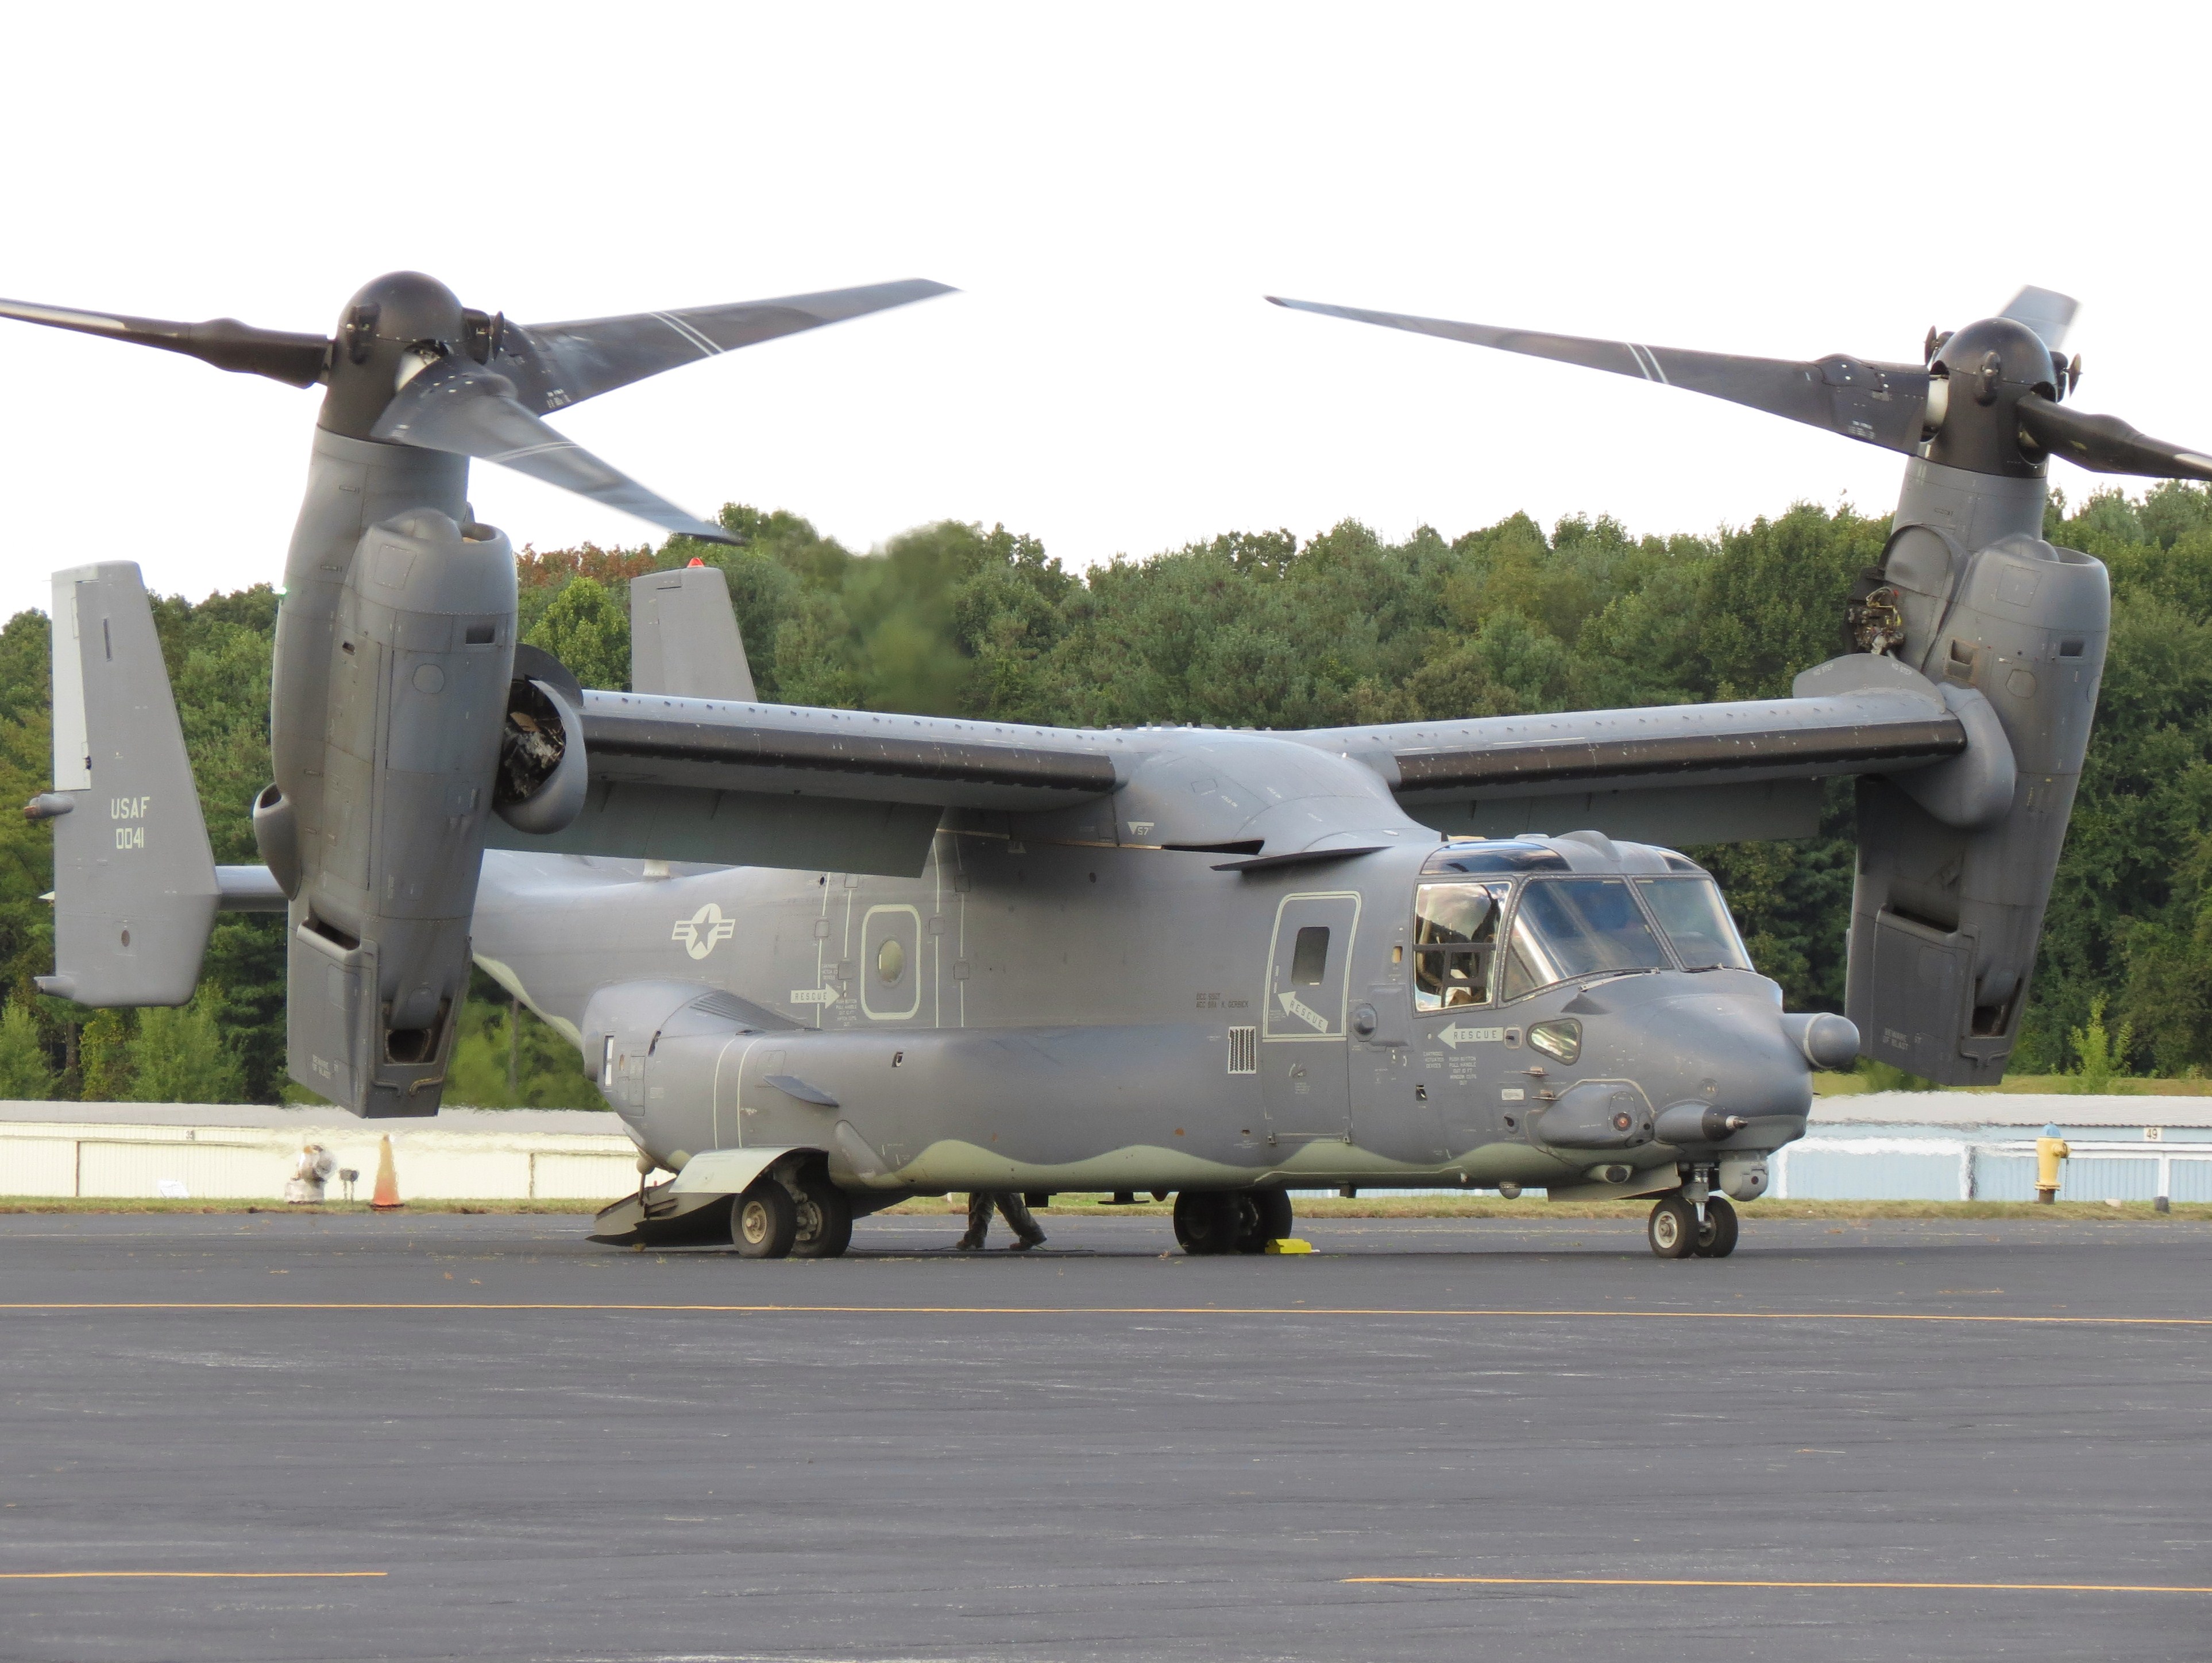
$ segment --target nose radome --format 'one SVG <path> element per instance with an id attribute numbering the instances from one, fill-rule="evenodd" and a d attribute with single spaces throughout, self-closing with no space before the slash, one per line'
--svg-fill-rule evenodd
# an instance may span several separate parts
<path id="1" fill-rule="evenodd" d="M 1860 1035 L 1856 1025 L 1845 1017 L 1832 1013 L 1801 1013 L 1784 1015 L 1780 1019 L 1784 1032 L 1813 1068 L 1827 1071 L 1850 1069 L 1860 1051 Z"/>

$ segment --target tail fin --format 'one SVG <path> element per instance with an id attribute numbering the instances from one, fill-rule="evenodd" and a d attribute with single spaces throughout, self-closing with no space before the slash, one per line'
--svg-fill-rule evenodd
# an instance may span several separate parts
<path id="1" fill-rule="evenodd" d="M 722 570 L 696 561 L 690 567 L 642 574 L 631 580 L 632 690 L 676 696 L 754 702 L 757 694 Z"/>
<path id="2" fill-rule="evenodd" d="M 32 817 L 54 819 L 56 974 L 38 979 L 40 990 L 93 1006 L 179 1005 L 191 998 L 222 893 L 148 600 L 135 563 L 107 562 L 61 571 L 53 577 L 52 646 L 54 789 L 27 807 Z"/>

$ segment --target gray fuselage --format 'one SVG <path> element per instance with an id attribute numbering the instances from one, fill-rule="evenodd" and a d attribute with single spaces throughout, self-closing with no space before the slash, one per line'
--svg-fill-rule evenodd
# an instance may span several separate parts
<path id="1" fill-rule="evenodd" d="M 1636 885 L 1711 882 L 1679 855 L 1597 837 L 1450 842 L 1407 819 L 1377 791 L 1372 853 L 1224 871 L 1222 853 L 1147 844 L 1157 822 L 1055 817 L 1048 839 L 1018 816 L 950 816 L 918 878 L 488 852 L 472 928 L 477 962 L 574 1041 L 643 1152 L 673 1168 L 703 1150 L 787 1146 L 824 1149 L 841 1186 L 898 1193 L 969 1188 L 1161 1190 L 1256 1185 L 1526 1184 L 1594 1193 L 1647 1193 L 1659 1168 L 1756 1157 L 1803 1132 L 1811 1071 L 1772 981 L 1751 971 L 1723 917 L 1735 967 L 1688 970 L 1673 949 L 1662 966 L 1589 969 L 1526 990 L 1575 960 L 1511 973 L 1507 942 L 1529 886 L 1571 877 L 1612 880 L 1580 895 L 1620 908 Z M 1481 885 L 1491 942 L 1472 985 L 1419 989 L 1415 970 L 1445 962 L 1422 953 L 1415 894 L 1421 885 Z M 1525 1036 L 1547 1021 L 1580 1030 L 1571 1060 L 1537 1050 Z M 1741 1118 L 1741 1126 L 1684 1140 L 1682 1114 L 1703 1108 Z M 1274 750 L 1282 740 L 1196 732 L 1153 737 Z"/>

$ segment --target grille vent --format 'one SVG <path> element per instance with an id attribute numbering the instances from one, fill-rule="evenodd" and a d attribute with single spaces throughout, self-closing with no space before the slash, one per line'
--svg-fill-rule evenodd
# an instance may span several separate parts
<path id="1" fill-rule="evenodd" d="M 748 1016 L 748 1008 L 743 1001 L 724 990 L 713 990 L 691 1002 L 690 1008 L 706 1015 L 735 1022 L 743 1022 Z"/>
<path id="2" fill-rule="evenodd" d="M 1233 1075 L 1257 1074 L 1257 1027 L 1231 1027 L 1227 1029 L 1227 1073 Z"/>

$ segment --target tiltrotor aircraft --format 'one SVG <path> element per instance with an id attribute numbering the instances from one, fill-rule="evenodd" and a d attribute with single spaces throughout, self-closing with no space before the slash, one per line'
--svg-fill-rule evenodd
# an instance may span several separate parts
<path id="1" fill-rule="evenodd" d="M 1909 458 L 1893 537 L 1838 625 L 1850 650 L 1802 673 L 1788 699 L 1311 731 L 1069 730 L 758 703 L 720 572 L 700 565 L 635 580 L 633 690 L 595 692 L 515 635 L 515 572 L 507 538 L 469 512 L 469 458 L 518 468 L 696 537 L 723 537 L 554 434 L 544 415 L 690 360 L 942 291 L 918 282 L 757 303 L 532 327 L 469 309 L 431 278 L 400 273 L 355 296 L 332 338 L 0 303 L 0 314 L 187 354 L 325 392 L 276 628 L 272 782 L 252 808 L 264 868 L 215 868 L 137 568 L 103 562 L 55 576 L 55 788 L 29 806 L 56 828 L 58 969 L 45 989 L 96 1006 L 186 999 L 218 907 L 287 914 L 291 1077 L 359 1115 L 422 1115 L 438 1108 L 471 957 L 573 1041 L 660 1183 L 602 1214 L 600 1240 L 733 1241 L 741 1256 L 839 1253 L 857 1214 L 948 1188 L 1176 1193 L 1176 1234 L 1190 1253 L 1254 1251 L 1290 1229 L 1289 1187 L 1545 1187 L 1553 1197 L 1655 1197 L 1649 1239 L 1662 1256 L 1729 1253 L 1774 1150 L 1804 1132 L 1813 1072 L 1867 1053 L 1945 1083 L 1996 1081 L 2014 1043 L 2106 652 L 2108 587 L 2101 565 L 2041 538 L 2048 456 L 2109 471 L 2212 479 L 2212 462 L 2067 405 L 2081 367 L 2058 352 L 2072 302 L 2030 289 L 2005 314 L 1929 340 L 1923 364 L 1773 361 L 1307 307 L 1692 388 L 1901 452 Z M 1856 775 L 1860 839 L 1845 1017 L 1790 1013 L 1749 960 L 1712 879 L 1665 844 L 1811 835 L 1821 779 Z"/>

